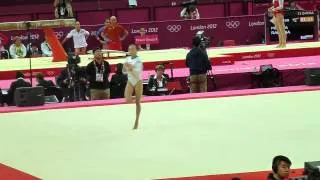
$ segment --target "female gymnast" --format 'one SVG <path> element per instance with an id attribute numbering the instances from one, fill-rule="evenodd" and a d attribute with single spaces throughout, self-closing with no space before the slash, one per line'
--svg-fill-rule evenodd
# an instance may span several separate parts
<path id="1" fill-rule="evenodd" d="M 284 10 L 283 12 L 284 4 L 284 0 L 273 0 L 273 6 L 268 9 L 269 12 L 272 13 L 273 13 L 273 17 L 271 21 L 275 26 L 278 33 L 279 43 L 280 44 L 276 47 L 279 48 L 285 48 L 286 46 L 286 36 L 284 18 Z"/>
<path id="2" fill-rule="evenodd" d="M 123 72 L 127 74 L 128 74 L 128 81 L 125 90 L 125 98 L 127 103 L 132 103 L 134 99 L 135 100 L 136 106 L 136 118 L 133 129 L 138 129 L 140 113 L 141 111 L 141 103 L 140 103 L 142 96 L 143 92 L 142 75 L 143 65 L 141 60 L 137 55 L 138 47 L 135 45 L 130 45 L 128 49 L 128 50 L 130 57 L 127 58 L 125 64 L 124 62 Z M 135 94 L 135 98 L 132 97 L 133 93 Z"/>

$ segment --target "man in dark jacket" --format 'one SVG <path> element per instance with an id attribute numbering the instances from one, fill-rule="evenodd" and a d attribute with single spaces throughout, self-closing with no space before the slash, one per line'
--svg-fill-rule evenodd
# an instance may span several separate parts
<path id="1" fill-rule="evenodd" d="M 186 65 L 189 69 L 190 73 L 190 85 L 191 93 L 206 92 L 207 92 L 207 71 L 212 69 L 208 56 L 205 49 L 201 48 L 200 47 L 201 41 L 200 37 L 196 36 L 195 36 L 192 41 L 193 48 L 190 51 L 187 55 L 186 60 Z"/>
<path id="2" fill-rule="evenodd" d="M 101 49 L 95 49 L 94 52 L 94 60 L 90 63 L 87 66 L 86 71 L 87 75 L 87 79 L 89 82 L 91 100 L 98 100 L 109 99 L 110 97 L 110 87 L 108 78 L 110 73 L 110 67 L 108 62 L 104 60 L 102 54 Z"/>
<path id="3" fill-rule="evenodd" d="M 123 64 L 122 63 L 118 63 L 116 66 L 116 71 L 114 75 L 112 77 L 110 83 L 111 99 L 121 98 L 125 98 L 124 97 L 125 88 L 127 83 L 128 78 L 127 75 L 122 72 L 123 66 Z"/>
<path id="4" fill-rule="evenodd" d="M 13 82 L 12 83 L 8 91 L 8 92 L 7 96 L 6 101 L 8 105 L 14 105 L 14 95 L 15 91 L 17 88 L 26 87 L 31 87 L 31 84 L 28 82 L 24 80 L 24 74 L 21 72 L 17 72 L 16 75 L 17 80 Z"/>

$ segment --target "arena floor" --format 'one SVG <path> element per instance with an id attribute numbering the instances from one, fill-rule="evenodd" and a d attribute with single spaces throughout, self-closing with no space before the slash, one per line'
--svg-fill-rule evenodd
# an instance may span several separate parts
<path id="1" fill-rule="evenodd" d="M 318 142 L 320 138 L 319 130 L 320 126 L 318 104 L 320 97 L 319 90 L 318 91 L 302 92 L 248 96 L 159 102 L 153 103 L 143 103 L 140 129 L 136 131 L 131 130 L 135 113 L 134 105 L 120 105 L 67 109 L 63 109 L 0 114 L 0 162 L 7 165 L 46 180 L 92 179 L 97 180 L 144 180 L 164 178 L 253 171 L 270 170 L 272 157 L 279 154 L 286 155 L 292 159 L 294 168 L 302 168 L 304 162 L 317 160 L 320 146 Z"/>

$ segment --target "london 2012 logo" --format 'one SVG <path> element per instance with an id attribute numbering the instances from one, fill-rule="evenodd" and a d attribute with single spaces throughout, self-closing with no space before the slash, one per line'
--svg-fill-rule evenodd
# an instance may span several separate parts
<path id="1" fill-rule="evenodd" d="M 180 25 L 168 25 L 167 28 L 168 31 L 174 33 L 180 32 L 182 28 L 182 26 Z"/>
<path id="2" fill-rule="evenodd" d="M 239 27 L 240 25 L 240 21 L 227 21 L 226 23 L 226 27 L 228 27 L 230 29 L 235 29 Z"/>

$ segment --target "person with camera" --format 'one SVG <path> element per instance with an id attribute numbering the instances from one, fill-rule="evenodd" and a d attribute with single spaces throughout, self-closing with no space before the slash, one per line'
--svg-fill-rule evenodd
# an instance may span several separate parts
<path id="1" fill-rule="evenodd" d="M 87 78 L 89 85 L 91 100 L 98 100 L 109 99 L 110 97 L 110 86 L 108 78 L 111 70 L 110 71 L 110 66 L 108 62 L 104 61 L 101 49 L 99 48 L 98 48 L 94 50 L 94 60 L 88 64 L 86 68 Z"/>
<path id="2" fill-rule="evenodd" d="M 86 82 L 87 82 L 86 78 L 85 69 L 84 69 L 78 65 L 80 62 L 80 57 L 76 55 L 75 59 L 72 55 L 69 55 L 68 59 L 68 63 L 66 67 L 66 69 L 65 67 L 57 78 L 57 84 L 62 90 L 65 101 L 71 102 L 76 101 L 81 101 L 86 99 L 85 95 L 86 91 Z"/>
<path id="3" fill-rule="evenodd" d="M 197 5 L 191 5 L 189 6 L 188 6 L 184 8 L 183 9 L 180 14 L 181 18 L 185 20 L 195 20 L 200 19 L 200 15 L 199 11 L 196 6 Z"/>
<path id="4" fill-rule="evenodd" d="M 72 18 L 73 16 L 73 12 L 71 4 L 72 0 L 54 0 L 54 4 L 53 5 L 55 9 L 55 16 L 57 19 L 60 18 Z"/>
<path id="5" fill-rule="evenodd" d="M 197 8 L 198 0 L 186 0 L 182 1 L 182 6 L 184 7 L 182 11 L 180 13 L 180 17 L 185 20 L 191 20 L 200 19 L 200 14 L 198 9 Z"/>
<path id="6" fill-rule="evenodd" d="M 189 69 L 190 75 L 190 87 L 191 93 L 194 93 L 207 92 L 207 77 L 206 75 L 209 70 L 212 70 L 211 64 L 210 62 L 205 48 L 201 46 L 202 42 L 201 38 L 199 36 L 195 36 L 194 38 L 193 36 L 192 43 L 193 47 L 187 55 L 186 60 L 186 65 Z"/>

